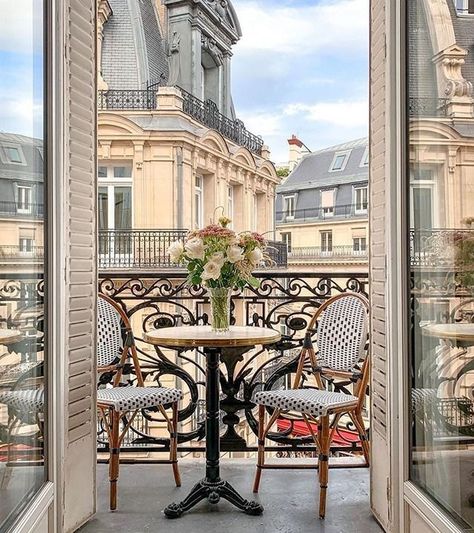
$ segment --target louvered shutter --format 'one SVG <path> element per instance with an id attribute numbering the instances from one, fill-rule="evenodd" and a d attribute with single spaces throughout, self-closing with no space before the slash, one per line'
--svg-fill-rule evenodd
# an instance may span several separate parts
<path id="1" fill-rule="evenodd" d="M 66 380 L 67 384 L 64 471 L 64 531 L 73 531 L 95 512 L 96 423 L 95 396 L 95 323 L 96 295 L 96 185 L 95 181 L 96 169 L 96 9 L 94 0 L 66 0 L 65 10 L 66 30 L 65 54 L 65 121 L 66 143 L 65 164 L 66 210 L 65 214 L 66 240 L 66 321 L 67 353 Z"/>
<path id="2" fill-rule="evenodd" d="M 385 55 L 386 31 L 386 0 L 372 0 L 371 5 L 370 91 L 370 218 L 370 285 L 369 289 L 371 310 L 371 347 L 372 361 L 371 384 L 371 448 L 372 452 L 371 475 L 371 500 L 372 510 L 383 526 L 387 527 L 390 519 L 388 489 L 390 474 L 390 455 L 388 433 L 387 363 L 386 322 L 386 222 L 385 214 L 387 183 L 389 174 L 386 162 L 387 118 L 386 109 L 386 59 Z"/>

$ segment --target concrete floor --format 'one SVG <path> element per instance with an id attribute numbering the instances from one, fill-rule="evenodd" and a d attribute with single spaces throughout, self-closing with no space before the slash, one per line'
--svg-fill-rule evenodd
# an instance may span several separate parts
<path id="1" fill-rule="evenodd" d="M 367 469 L 331 469 L 326 519 L 322 522 L 317 515 L 319 493 L 315 470 L 282 470 L 264 471 L 258 498 L 265 508 L 264 514 L 256 517 L 247 516 L 223 500 L 216 507 L 203 502 L 179 519 L 169 521 L 161 511 L 169 503 L 183 499 L 196 481 L 203 477 L 204 461 L 183 459 L 180 463 L 183 485 L 179 490 L 173 484 L 171 469 L 168 465 L 121 465 L 119 485 L 119 509 L 111 513 L 108 509 L 108 482 L 106 465 L 99 465 L 97 477 L 98 489 L 98 514 L 81 529 L 80 533 L 136 533 L 155 532 L 178 533 L 285 533 L 378 533 L 382 531 L 373 518 L 369 508 L 369 473 Z M 254 472 L 254 463 L 250 460 L 222 460 L 221 465 L 221 476 L 230 481 L 247 499 L 252 497 L 251 488 Z"/>

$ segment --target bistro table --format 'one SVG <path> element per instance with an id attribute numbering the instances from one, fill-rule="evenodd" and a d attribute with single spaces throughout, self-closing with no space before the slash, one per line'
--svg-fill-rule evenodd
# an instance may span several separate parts
<path id="1" fill-rule="evenodd" d="M 4 329 L 0 329 L 0 345 L 6 345 L 20 341 L 23 337 L 21 332 L 17 330 L 8 329 L 2 328 Z"/>
<path id="2" fill-rule="evenodd" d="M 220 450 L 219 422 L 220 418 L 219 381 L 219 363 L 222 349 L 232 347 L 246 347 L 250 349 L 257 345 L 268 345 L 279 341 L 281 337 L 279 333 L 273 330 L 266 328 L 233 326 L 228 333 L 216 333 L 208 326 L 187 326 L 183 327 L 164 328 L 151 331 L 145 334 L 145 340 L 152 344 L 169 348 L 202 348 L 206 358 L 206 477 L 196 484 L 186 498 L 181 503 L 172 503 L 165 508 L 164 513 L 169 518 L 177 518 L 201 501 L 207 499 L 212 504 L 217 504 L 222 497 L 249 515 L 260 515 L 263 511 L 263 507 L 258 502 L 246 500 L 233 488 L 229 482 L 221 479 L 219 466 Z"/>
<path id="3" fill-rule="evenodd" d="M 469 346 L 474 346 L 474 323 L 449 323 L 443 324 L 440 323 L 436 324 L 430 324 L 423 327 L 422 330 L 423 334 L 431 337 L 435 337 L 447 341 L 465 348 Z"/>

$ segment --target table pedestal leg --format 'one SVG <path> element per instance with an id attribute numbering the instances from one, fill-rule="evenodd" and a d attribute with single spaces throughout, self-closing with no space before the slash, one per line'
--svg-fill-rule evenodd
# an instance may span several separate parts
<path id="1" fill-rule="evenodd" d="M 165 508 L 164 513 L 168 518 L 177 518 L 202 500 L 207 499 L 210 504 L 217 504 L 222 497 L 249 515 L 260 515 L 263 511 L 263 507 L 257 502 L 244 499 L 227 481 L 221 480 L 219 465 L 220 448 L 219 427 L 220 416 L 219 397 L 219 367 L 220 349 L 205 349 L 206 359 L 206 477 L 195 485 L 187 497 L 181 503 L 173 503 Z"/>

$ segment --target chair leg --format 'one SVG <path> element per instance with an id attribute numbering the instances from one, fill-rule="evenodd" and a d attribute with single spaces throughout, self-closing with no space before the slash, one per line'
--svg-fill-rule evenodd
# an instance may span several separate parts
<path id="1" fill-rule="evenodd" d="M 364 423 L 363 418 L 360 412 L 354 412 L 349 414 L 350 415 L 358 431 L 365 460 L 367 466 L 370 466 L 370 447 L 369 443 L 367 439 L 367 434 Z"/>
<path id="2" fill-rule="evenodd" d="M 253 493 L 258 493 L 260 481 L 261 480 L 262 468 L 264 466 L 265 452 L 265 406 L 259 404 L 258 415 L 258 453 L 256 471 L 253 488 Z"/>
<path id="3" fill-rule="evenodd" d="M 172 432 L 170 435 L 170 459 L 172 463 L 173 472 L 176 486 L 179 487 L 181 486 L 181 479 L 177 460 L 178 430 L 178 403 L 174 402 L 172 409 Z"/>
<path id="4" fill-rule="evenodd" d="M 8 486 L 11 479 L 13 466 L 12 468 L 11 452 L 12 440 L 12 435 L 14 428 L 17 424 L 15 417 L 9 416 L 8 428 L 7 447 L 7 459 L 0 486 L 1 489 L 6 489 Z"/>
<path id="5" fill-rule="evenodd" d="M 119 455 L 120 451 L 119 442 L 119 432 L 121 413 L 113 409 L 109 409 L 110 437 L 109 445 L 110 449 L 109 470 L 110 492 L 110 510 L 115 510 L 117 507 L 117 486 L 119 474 Z"/>
<path id="6" fill-rule="evenodd" d="M 326 508 L 326 501 L 328 481 L 328 466 L 330 443 L 330 431 L 329 416 L 327 415 L 320 418 L 320 431 L 319 440 L 320 444 L 319 457 L 319 471 L 320 493 L 319 515 L 321 519 L 324 519 Z"/>

